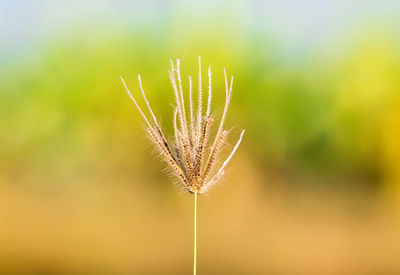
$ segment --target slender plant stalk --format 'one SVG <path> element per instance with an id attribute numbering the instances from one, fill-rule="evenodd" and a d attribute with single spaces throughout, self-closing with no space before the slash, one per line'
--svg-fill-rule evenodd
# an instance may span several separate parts
<path id="1" fill-rule="evenodd" d="M 193 264 L 193 275 L 196 275 L 196 271 L 197 253 L 197 191 L 195 191 L 194 194 L 194 247 Z"/>

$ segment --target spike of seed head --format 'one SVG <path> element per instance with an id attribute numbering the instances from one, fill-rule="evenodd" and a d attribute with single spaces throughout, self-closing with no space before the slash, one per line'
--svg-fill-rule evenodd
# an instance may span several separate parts
<path id="1" fill-rule="evenodd" d="M 211 111 L 212 89 L 211 68 L 208 68 L 208 92 L 207 107 L 204 115 L 202 103 L 201 59 L 199 56 L 199 78 L 198 99 L 197 106 L 194 106 L 192 86 L 192 78 L 188 76 L 189 84 L 189 112 L 188 117 L 186 113 L 179 58 L 176 64 L 171 60 L 171 68 L 169 71 L 169 75 L 175 98 L 175 104 L 173 121 L 174 135 L 174 139 L 170 141 L 166 139 L 147 98 L 144 91 L 140 74 L 138 78 L 141 93 L 147 107 L 151 120 L 149 120 L 126 85 L 122 77 L 121 79 L 126 91 L 146 123 L 149 137 L 154 144 L 157 150 L 167 164 L 170 171 L 184 187 L 186 191 L 192 192 L 205 193 L 219 181 L 224 174 L 226 166 L 231 159 L 241 143 L 244 132 L 243 130 L 236 144 L 222 164 L 218 167 L 218 158 L 228 134 L 228 130 L 223 130 L 231 97 L 233 82 L 233 75 L 228 86 L 227 74 L 224 68 L 225 84 L 225 104 L 216 134 L 213 139 L 210 136 L 212 124 L 214 117 L 210 115 Z"/>

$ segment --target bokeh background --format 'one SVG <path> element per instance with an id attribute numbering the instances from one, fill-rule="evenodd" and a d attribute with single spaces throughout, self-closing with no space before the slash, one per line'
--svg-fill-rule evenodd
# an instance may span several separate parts
<path id="1" fill-rule="evenodd" d="M 245 137 L 224 181 L 199 201 L 198 274 L 400 274 L 400 1 L 339 0 L 227 1 L 173 1 L 159 0 L 137 1 L 66 1 L 2 0 L 0 4 L 0 274 L 190 274 L 192 266 L 192 197 L 179 191 L 161 169 L 165 167 L 156 156 L 144 134 L 143 123 L 120 82 L 121 74 L 133 92 L 138 95 L 137 74 L 141 73 L 146 92 L 165 129 L 170 132 L 173 98 L 167 72 L 170 58 L 182 58 L 184 74 L 196 75 L 197 56 L 202 55 L 204 67 L 211 66 L 214 78 L 216 115 L 220 114 L 224 98 L 223 67 L 235 76 L 232 104 L 227 123 L 233 129 L 229 142 L 233 145 L 242 128 L 246 129 Z"/>

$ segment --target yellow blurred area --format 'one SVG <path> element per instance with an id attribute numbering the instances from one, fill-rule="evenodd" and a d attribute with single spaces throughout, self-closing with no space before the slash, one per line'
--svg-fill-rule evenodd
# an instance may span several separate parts
<path id="1" fill-rule="evenodd" d="M 228 176 L 223 185 L 206 197 L 199 197 L 199 273 L 208 274 L 307 274 L 378 274 L 385 271 L 393 275 L 399 269 L 398 254 L 400 250 L 400 239 L 398 233 L 398 224 L 388 218 L 379 206 L 379 198 L 353 190 L 340 193 L 318 188 L 308 190 L 296 188 L 288 190 L 279 186 L 281 179 L 258 173 L 246 154 L 241 153 L 233 164 L 237 168 Z M 116 183 L 99 182 L 83 188 L 76 186 L 57 194 L 19 187 L 2 187 L 1 194 L 2 222 L 0 232 L 2 246 L 1 253 L 2 273 L 43 274 L 185 274 L 191 269 L 192 213 L 192 197 L 176 192 L 173 187 L 164 188 L 162 196 L 147 178 L 127 181 L 120 180 Z"/>

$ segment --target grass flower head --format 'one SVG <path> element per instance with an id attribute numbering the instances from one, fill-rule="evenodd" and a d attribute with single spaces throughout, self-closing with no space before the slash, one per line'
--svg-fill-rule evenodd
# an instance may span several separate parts
<path id="1" fill-rule="evenodd" d="M 146 116 L 134 97 L 127 87 L 121 76 L 121 80 L 127 92 L 146 123 L 148 135 L 162 157 L 168 165 L 169 169 L 187 191 L 193 193 L 205 193 L 221 179 L 228 163 L 236 151 L 242 139 L 245 130 L 243 130 L 236 144 L 228 156 L 222 164 L 219 163 L 219 155 L 228 135 L 229 131 L 224 128 L 226 117 L 232 94 L 233 76 L 230 79 L 230 84 L 224 69 L 225 83 L 225 104 L 222 115 L 216 133 L 213 139 L 210 135 L 210 131 L 215 121 L 215 117 L 211 113 L 212 89 L 211 68 L 208 68 L 208 91 L 207 106 L 203 107 L 203 94 L 201 74 L 201 60 L 199 56 L 199 67 L 197 100 L 197 104 L 194 103 L 193 92 L 192 77 L 188 76 L 189 88 L 189 103 L 187 107 L 185 103 L 180 67 L 180 61 L 178 58 L 175 64 L 172 60 L 169 75 L 175 97 L 174 116 L 173 120 L 174 138 L 169 141 L 165 136 L 160 126 L 145 94 L 143 88 L 140 75 L 138 77 L 140 89 L 150 115 L 150 117 Z"/>

